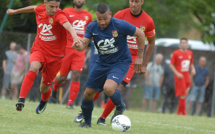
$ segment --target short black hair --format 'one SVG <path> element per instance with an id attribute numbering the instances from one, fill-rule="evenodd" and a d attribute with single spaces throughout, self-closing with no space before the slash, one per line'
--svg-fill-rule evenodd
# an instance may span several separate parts
<path id="1" fill-rule="evenodd" d="M 16 45 L 14 50 L 16 51 L 20 51 L 18 50 L 22 49 L 21 45 Z"/>
<path id="2" fill-rule="evenodd" d="M 101 14 L 103 14 L 107 12 L 108 11 L 110 11 L 110 9 L 108 5 L 104 3 L 100 3 L 100 5 L 99 3 L 96 9 L 96 11 L 100 13 Z"/>
<path id="3" fill-rule="evenodd" d="M 63 0 L 45 0 L 49 2 L 50 1 L 62 2 L 61 1 Z"/>
<path id="4" fill-rule="evenodd" d="M 188 39 L 184 37 L 183 36 L 180 40 L 180 41 L 184 40 L 188 41 Z"/>

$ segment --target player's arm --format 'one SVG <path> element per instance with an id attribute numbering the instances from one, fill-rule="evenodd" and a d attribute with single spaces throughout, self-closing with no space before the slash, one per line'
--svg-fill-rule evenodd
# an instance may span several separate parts
<path id="1" fill-rule="evenodd" d="M 13 15 L 23 13 L 28 13 L 35 12 L 34 9 L 38 6 L 27 6 L 27 7 L 16 9 L 9 9 L 6 11 L 8 15 Z"/>
<path id="2" fill-rule="evenodd" d="M 67 20 L 66 22 L 65 22 L 62 24 L 64 28 L 68 31 L 69 31 L 69 32 L 71 35 L 73 39 L 73 43 L 74 42 L 80 43 L 83 42 L 82 38 L 81 38 L 78 36 L 77 35 L 75 31 L 71 25 Z"/>
<path id="3" fill-rule="evenodd" d="M 138 40 L 138 52 L 137 57 L 134 63 L 134 70 L 138 72 L 140 72 L 141 66 L 143 61 L 143 57 L 145 44 L 145 34 L 138 28 L 136 28 L 136 31 L 133 36 L 136 36 Z"/>
<path id="4" fill-rule="evenodd" d="M 176 70 L 175 66 L 174 66 L 171 62 L 169 66 L 170 68 L 178 78 L 183 78 L 183 75 Z"/>
<path id="5" fill-rule="evenodd" d="M 74 48 L 78 51 L 82 51 L 86 49 L 88 46 L 91 40 L 91 39 L 84 37 L 83 36 L 83 41 L 84 42 L 80 43 L 75 42 L 77 43 L 74 42 L 73 44 L 73 48 Z"/>
<path id="6" fill-rule="evenodd" d="M 191 68 L 191 73 L 193 77 L 196 73 L 196 72 L 193 62 L 190 66 Z"/>
<path id="7" fill-rule="evenodd" d="M 146 68 L 147 65 L 150 60 L 151 56 L 152 55 L 155 44 L 155 36 L 151 37 L 147 37 L 148 43 L 146 50 L 146 52 L 144 62 L 142 66 L 144 68 Z"/>

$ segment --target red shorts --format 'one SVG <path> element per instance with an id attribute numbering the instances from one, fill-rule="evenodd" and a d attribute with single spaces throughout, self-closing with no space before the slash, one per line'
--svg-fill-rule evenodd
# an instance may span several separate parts
<path id="1" fill-rule="evenodd" d="M 128 84 L 129 84 L 130 80 L 131 80 L 135 72 L 134 69 L 134 61 L 136 60 L 137 56 L 132 56 L 132 63 L 130 65 L 128 72 L 123 80 L 125 82 Z"/>
<path id="2" fill-rule="evenodd" d="M 175 95 L 178 96 L 185 96 L 187 95 L 187 91 L 191 86 L 191 82 L 189 72 L 185 72 L 187 73 L 181 73 L 183 74 L 183 78 L 181 79 L 177 78 L 176 74 L 174 77 L 175 79 Z"/>
<path id="3" fill-rule="evenodd" d="M 46 55 L 39 51 L 33 51 L 32 53 L 31 51 L 30 59 L 30 63 L 32 63 L 34 61 L 38 61 L 42 64 L 42 68 L 39 70 L 42 72 L 43 84 L 47 85 L 45 86 L 49 86 L 51 85 L 53 81 L 56 76 L 56 75 L 60 69 L 61 65 L 61 59 L 63 58 L 59 57 L 55 57 Z"/>
<path id="4" fill-rule="evenodd" d="M 62 65 L 60 69 L 60 75 L 69 75 L 67 74 L 71 71 L 69 70 L 76 70 L 80 72 L 82 72 L 84 66 L 85 60 L 85 51 L 80 52 L 74 49 L 70 49 L 66 48 L 66 54 L 64 58 L 62 60 Z"/>

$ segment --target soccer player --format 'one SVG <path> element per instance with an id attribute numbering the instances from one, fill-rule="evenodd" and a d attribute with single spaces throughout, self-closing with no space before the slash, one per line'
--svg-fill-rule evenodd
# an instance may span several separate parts
<path id="1" fill-rule="evenodd" d="M 191 51 L 187 50 L 188 44 L 188 39 L 186 38 L 181 38 L 180 41 L 180 49 L 174 51 L 172 56 L 170 65 L 169 65 L 171 69 L 174 73 L 175 85 L 175 95 L 180 98 L 179 99 L 178 110 L 177 114 L 180 115 L 187 115 L 186 110 L 186 98 L 188 93 L 191 86 L 190 73 L 189 71 L 191 70 L 192 75 L 195 75 L 196 73 L 193 63 L 193 54 Z"/>
<path id="2" fill-rule="evenodd" d="M 82 101 L 82 105 L 81 106 L 85 121 L 78 127 L 91 127 L 91 119 L 93 107 L 93 99 L 96 93 L 100 92 L 103 90 L 116 106 L 116 110 L 113 117 L 117 115 L 122 114 L 124 110 L 124 104 L 123 104 L 120 92 L 117 88 L 127 73 L 130 65 L 132 61 L 130 52 L 127 46 L 127 35 L 136 36 L 138 40 L 138 52 L 137 57 L 134 63 L 134 70 L 140 73 L 143 59 L 143 52 L 145 44 L 145 36 L 143 32 L 138 28 L 123 20 L 116 19 L 111 17 L 111 13 L 108 5 L 103 3 L 102 3 L 97 6 L 96 12 L 97 20 L 94 21 L 87 26 L 87 29 L 83 39 L 85 43 L 78 43 L 74 42 L 73 47 L 80 51 L 84 50 L 88 45 L 92 37 L 93 38 L 97 49 L 99 53 L 99 58 L 94 66 L 94 67 L 90 74 L 86 83 L 86 89 L 84 93 L 84 97 Z"/>
<path id="3" fill-rule="evenodd" d="M 22 13 L 35 12 L 36 14 L 37 30 L 37 34 L 35 40 L 31 49 L 30 60 L 30 69 L 24 79 L 22 84 L 18 103 L 16 105 L 16 111 L 22 111 L 26 97 L 33 84 L 34 80 L 37 75 L 39 71 L 42 71 L 42 81 L 40 87 L 41 96 L 41 100 L 39 104 L 36 109 L 36 113 L 39 114 L 45 110 L 47 102 L 51 94 L 51 90 L 50 86 L 61 66 L 61 60 L 64 55 L 66 43 L 66 30 L 68 30 L 72 36 L 74 40 L 80 43 L 83 40 L 79 37 L 78 37 L 65 15 L 63 11 L 59 8 L 61 0 L 45 0 L 43 5 L 35 6 L 30 6 L 14 10 L 12 9 L 7 10 L 7 14 L 12 15 Z"/>
<path id="4" fill-rule="evenodd" d="M 130 23 L 134 25 L 140 29 L 144 32 L 146 37 L 147 37 L 148 43 L 147 49 L 146 52 L 146 56 L 144 60 L 144 62 L 142 66 L 143 70 L 141 73 L 143 73 L 146 71 L 146 67 L 149 61 L 152 54 L 155 43 L 155 28 L 153 20 L 148 14 L 141 9 L 142 4 L 143 6 L 144 0 L 129 0 L 130 8 L 125 9 L 117 12 L 114 16 L 114 18 L 119 18 L 117 19 L 125 20 Z M 128 72 L 125 77 L 121 83 L 118 88 L 121 92 L 128 83 L 129 83 L 135 72 L 134 69 L 134 63 L 137 57 L 138 51 L 138 44 L 137 37 L 133 36 L 127 36 L 127 41 L 128 45 L 132 58 L 132 62 L 130 65 Z M 115 107 L 110 98 L 107 103 L 104 111 L 99 119 L 98 118 L 97 124 L 104 125 L 105 125 L 105 120 L 106 118 L 111 112 Z M 80 122 L 83 118 L 82 114 L 79 114 L 75 119 L 74 121 L 76 122 Z"/>
<path id="5" fill-rule="evenodd" d="M 72 73 L 72 81 L 70 86 L 70 90 L 69 99 L 67 104 L 67 108 L 71 109 L 75 109 L 73 107 L 73 103 L 76 98 L 80 88 L 80 75 L 83 69 L 84 64 L 85 60 L 85 51 L 80 52 L 70 46 L 73 44 L 73 40 L 70 35 L 68 31 L 67 33 L 67 39 L 66 54 L 62 61 L 62 65 L 60 71 L 60 75 L 57 76 L 53 87 L 53 95 L 52 93 L 53 100 L 57 100 L 57 92 L 62 83 L 67 79 L 67 76 L 71 69 Z M 76 32 L 79 37 L 83 37 L 86 30 L 87 25 L 91 22 L 92 22 L 92 17 L 91 13 L 83 9 L 83 5 L 85 4 L 85 0 L 75 0 L 73 1 L 74 5 L 72 8 L 67 8 L 63 10 L 65 13 L 69 21 L 72 25 Z"/>

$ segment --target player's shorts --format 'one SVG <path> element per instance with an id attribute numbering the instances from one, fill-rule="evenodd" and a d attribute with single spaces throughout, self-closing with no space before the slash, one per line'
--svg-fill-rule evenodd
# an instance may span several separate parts
<path id="1" fill-rule="evenodd" d="M 183 78 L 181 79 L 179 79 L 176 75 L 174 76 L 175 80 L 175 92 L 176 96 L 185 96 L 187 95 L 187 91 L 191 86 L 191 84 L 189 72 L 185 72 L 187 73 L 181 73 L 183 74 Z"/>
<path id="2" fill-rule="evenodd" d="M 47 85 L 45 86 L 49 86 L 51 85 L 53 81 L 56 76 L 56 75 L 60 69 L 61 66 L 61 62 L 62 58 L 61 57 L 57 57 L 46 55 L 39 51 L 33 51 L 32 53 L 31 51 L 30 59 L 30 63 L 32 63 L 34 61 L 38 61 L 42 64 L 42 68 L 39 70 L 42 72 L 43 84 Z"/>
<path id="3" fill-rule="evenodd" d="M 134 69 L 134 61 L 136 60 L 137 56 L 132 56 L 132 63 L 130 65 L 128 72 L 123 80 L 125 82 L 128 84 L 129 84 L 130 80 L 131 80 L 135 72 Z"/>
<path id="4" fill-rule="evenodd" d="M 110 79 L 114 81 L 119 85 L 120 84 L 127 73 L 130 65 L 130 62 L 118 63 L 112 64 L 108 66 L 104 65 L 103 66 L 100 62 L 96 62 L 94 67 L 90 74 L 86 83 L 86 87 L 87 87 L 91 88 L 100 92 L 103 91 L 103 87 L 107 79 Z"/>
<path id="5" fill-rule="evenodd" d="M 5 72 L 3 79 L 3 84 L 2 82 L 3 86 L 3 89 L 9 89 L 10 85 L 11 74 L 6 74 Z"/>
<path id="6" fill-rule="evenodd" d="M 60 75 L 69 75 L 67 74 L 71 71 L 69 70 L 76 70 L 80 72 L 82 72 L 84 66 L 85 60 L 85 51 L 80 52 L 74 49 L 70 49 L 66 48 L 66 54 L 64 58 L 62 60 L 62 65 L 60 71 Z"/>
<path id="7" fill-rule="evenodd" d="M 22 76 L 24 75 L 19 73 L 21 72 L 17 72 L 13 70 L 12 69 L 11 78 L 11 84 L 17 84 L 15 85 L 21 84 L 22 81 L 24 76 Z"/>

